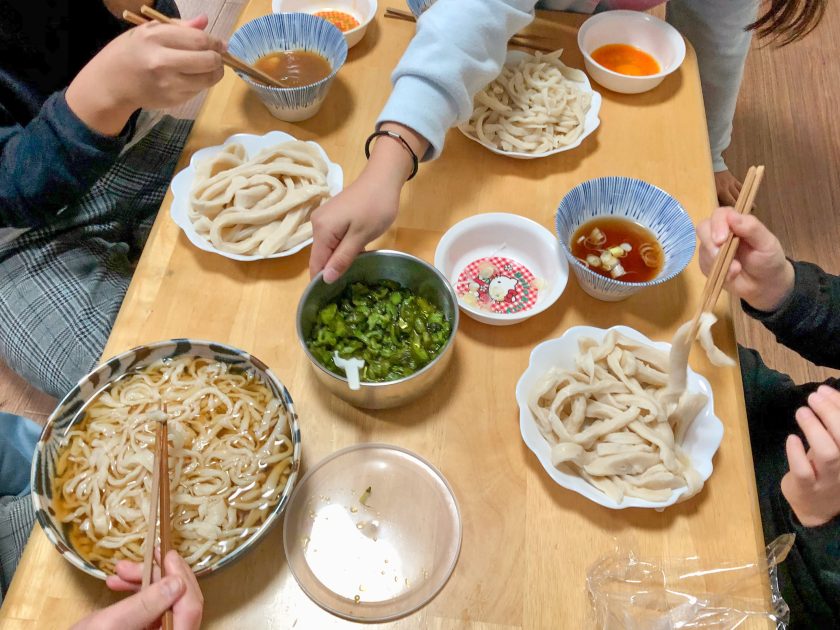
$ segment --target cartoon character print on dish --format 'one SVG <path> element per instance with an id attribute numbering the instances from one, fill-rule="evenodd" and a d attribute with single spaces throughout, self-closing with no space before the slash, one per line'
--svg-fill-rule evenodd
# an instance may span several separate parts
<path id="1" fill-rule="evenodd" d="M 526 266 L 513 259 L 495 256 L 478 259 L 469 264 L 461 273 L 456 284 L 456 292 L 461 301 L 472 307 L 495 313 L 510 314 L 528 310 L 536 304 L 539 291 L 539 281 Z"/>

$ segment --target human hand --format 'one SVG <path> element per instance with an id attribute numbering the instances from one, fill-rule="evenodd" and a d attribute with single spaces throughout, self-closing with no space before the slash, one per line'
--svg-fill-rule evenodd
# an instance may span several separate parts
<path id="1" fill-rule="evenodd" d="M 704 274 L 709 275 L 719 250 L 726 240 L 730 231 L 740 238 L 738 249 L 727 274 L 725 286 L 729 292 L 742 299 L 759 311 L 771 312 L 778 308 L 793 289 L 795 277 L 793 266 L 786 258 L 780 242 L 755 216 L 739 214 L 731 208 L 717 208 L 710 218 L 700 224 L 697 229 L 700 245 L 700 265 Z"/>
<path id="2" fill-rule="evenodd" d="M 350 266 L 358 254 L 373 240 L 384 233 L 395 219 L 398 211 L 401 190 L 413 167 L 411 156 L 399 142 L 391 138 L 379 137 L 375 144 L 369 161 L 359 178 L 338 195 L 313 212 L 311 219 L 313 227 L 313 244 L 310 256 L 310 273 L 313 277 L 323 270 L 325 283 L 335 282 Z M 418 156 L 423 156 L 428 146 L 428 142 L 409 128 L 393 123 L 386 123 L 381 129 L 393 129 L 406 140 Z"/>
<path id="3" fill-rule="evenodd" d="M 796 414 L 796 419 L 806 438 L 809 446 L 807 453 L 800 437 L 793 435 L 788 436 L 786 447 L 790 470 L 782 479 L 781 490 L 800 522 L 807 527 L 814 527 L 825 524 L 840 514 L 840 392 L 831 387 L 824 385 L 808 397 L 808 406 L 800 408 Z"/>
<path id="4" fill-rule="evenodd" d="M 67 89 L 65 97 L 72 111 L 91 128 L 107 135 L 117 135 L 134 111 L 141 108 L 157 109 L 178 105 L 219 81 L 224 73 L 221 57 L 225 44 L 204 32 L 208 22 L 204 15 L 176 24 L 164 24 L 154 21 L 132 28 L 113 40 L 82 69 Z"/>
<path id="5" fill-rule="evenodd" d="M 171 608 L 173 612 L 173 625 L 175 630 L 197 630 L 200 626 L 203 610 L 203 595 L 193 572 L 176 551 L 170 551 L 165 558 L 166 578 L 160 579 L 156 570 L 156 580 L 147 589 L 140 591 L 142 576 L 142 564 L 125 561 L 119 562 L 116 567 L 116 574 L 107 578 L 106 583 L 111 590 L 135 592 L 135 594 L 115 604 L 90 615 L 73 626 L 73 630 L 143 630 L 149 627 L 159 628 L 162 614 Z"/>

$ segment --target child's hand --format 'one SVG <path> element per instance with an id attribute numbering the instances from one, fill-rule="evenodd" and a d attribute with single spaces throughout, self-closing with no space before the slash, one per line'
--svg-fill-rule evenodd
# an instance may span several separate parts
<path id="1" fill-rule="evenodd" d="M 142 576 L 142 564 L 122 560 L 117 564 L 115 576 L 109 576 L 106 583 L 111 590 L 135 592 L 132 596 L 99 611 L 78 622 L 72 630 L 144 630 L 149 627 L 160 628 L 160 619 L 165 611 L 171 608 L 173 612 L 173 626 L 179 630 L 197 630 L 200 626 L 203 610 L 203 595 L 193 572 L 176 551 L 170 551 L 165 558 L 167 576 L 161 581 L 156 567 L 155 580 L 149 588 L 140 591 Z"/>
<path id="2" fill-rule="evenodd" d="M 792 435 L 788 437 L 786 447 L 790 470 L 782 479 L 781 490 L 800 522 L 807 527 L 815 527 L 829 522 L 840 513 L 840 392 L 824 384 L 808 398 L 808 407 L 801 407 L 796 414 L 796 419 L 808 442 L 809 449 L 807 453 L 800 437 Z"/>
<path id="3" fill-rule="evenodd" d="M 310 273 L 313 277 L 323 269 L 325 282 L 331 283 L 338 279 L 350 266 L 358 254 L 364 250 L 367 244 L 385 232 L 395 219 L 398 211 L 402 180 L 387 181 L 368 170 L 345 190 L 312 213 L 313 235 L 314 240 L 310 257 Z"/>
<path id="4" fill-rule="evenodd" d="M 699 225 L 697 230 L 700 241 L 700 266 L 706 276 L 710 273 L 717 253 L 726 240 L 730 231 L 740 238 L 739 248 L 728 272 L 725 286 L 729 292 L 742 299 L 759 311 L 771 312 L 779 306 L 793 289 L 795 276 L 793 266 L 786 258 L 780 242 L 758 219 L 751 215 L 742 215 L 729 208 L 718 208 L 710 218 Z"/>
<path id="5" fill-rule="evenodd" d="M 162 24 L 155 21 L 133 28 L 113 40 L 83 68 L 67 89 L 66 96 L 68 104 L 77 116 L 91 128 L 108 135 L 116 135 L 125 125 L 132 112 L 141 108 L 154 109 L 174 106 L 184 102 L 220 80 L 224 72 L 220 53 L 224 50 L 223 42 L 211 37 L 203 30 L 207 25 L 206 15 L 175 25 Z"/>
<path id="6" fill-rule="evenodd" d="M 310 273 L 313 277 L 323 269 L 324 282 L 331 283 L 338 279 L 350 266 L 358 254 L 364 250 L 367 244 L 384 233 L 397 217 L 401 190 L 413 168 L 411 156 L 399 142 L 391 138 L 381 137 L 374 144 L 370 160 L 357 180 L 338 195 L 323 205 L 312 214 L 313 234 L 314 240 L 310 257 Z M 416 156 L 423 156 L 429 145 L 425 139 L 411 129 L 396 123 L 386 123 L 380 128 L 398 133 L 410 145 Z"/>

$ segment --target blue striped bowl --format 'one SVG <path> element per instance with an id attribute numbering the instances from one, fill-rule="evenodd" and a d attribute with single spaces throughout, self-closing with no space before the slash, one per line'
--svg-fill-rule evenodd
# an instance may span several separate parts
<path id="1" fill-rule="evenodd" d="M 679 275 L 693 258 L 696 244 L 696 233 L 690 217 L 677 201 L 661 189 L 644 181 L 623 177 L 604 177 L 584 182 L 568 192 L 559 205 L 555 219 L 556 232 L 565 255 L 582 289 L 595 298 L 606 301 L 617 301 L 622 300 L 647 287 L 659 285 Z M 665 261 L 661 273 L 650 282 L 631 283 L 602 276 L 591 270 L 574 256 L 570 248 L 570 240 L 580 225 L 594 218 L 605 215 L 624 217 L 642 225 L 652 231 L 659 241 L 665 254 Z"/>
<path id="2" fill-rule="evenodd" d="M 435 2 L 435 0 L 406 0 L 407 4 L 413 15 L 417 18 Z"/>
<path id="3" fill-rule="evenodd" d="M 325 57 L 333 69 L 328 77 L 311 85 L 293 88 L 275 88 L 260 83 L 243 74 L 237 73 L 259 97 L 263 103 L 275 117 L 285 121 L 294 122 L 305 120 L 317 114 L 329 90 L 335 76 L 346 60 L 348 47 L 344 37 L 339 29 L 327 21 L 306 13 L 288 13 L 284 14 L 270 14 L 253 20 L 245 24 L 234 33 L 229 42 L 228 49 L 231 54 L 251 64 L 269 53 L 285 50 L 302 50 L 315 52 Z"/>
<path id="4" fill-rule="evenodd" d="M 210 574 L 242 557 L 257 544 L 278 520 L 288 504 L 299 473 L 301 457 L 301 439 L 298 418 L 288 391 L 267 365 L 249 353 L 220 343 L 188 339 L 173 339 L 139 346 L 110 359 L 82 378 L 58 405 L 50 417 L 36 447 L 31 472 L 32 499 L 37 519 L 48 539 L 63 557 L 76 567 L 95 578 L 106 579 L 105 572 L 84 559 L 73 547 L 52 505 L 53 485 L 58 459 L 64 445 L 64 437 L 74 424 L 82 419 L 85 406 L 108 386 L 126 374 L 145 367 L 159 360 L 183 356 L 204 357 L 257 373 L 286 410 L 289 431 L 293 445 L 292 468 L 282 494 L 263 524 L 241 545 L 213 563 L 195 569 L 197 577 Z"/>

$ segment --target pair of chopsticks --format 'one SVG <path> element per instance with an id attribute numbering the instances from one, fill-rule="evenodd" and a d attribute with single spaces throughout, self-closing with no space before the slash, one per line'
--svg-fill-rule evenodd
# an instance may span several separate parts
<path id="1" fill-rule="evenodd" d="M 699 328 L 699 320 L 704 312 L 710 312 L 714 309 L 723 287 L 731 264 L 736 254 L 740 241 L 730 230 L 726 242 L 721 246 L 704 288 L 699 308 L 693 319 L 687 339 L 689 344 L 693 343 Z M 751 213 L 754 206 L 754 202 L 765 170 L 764 165 L 749 168 L 735 206 L 736 212 L 746 215 Z"/>
<path id="2" fill-rule="evenodd" d="M 540 43 L 540 41 L 549 42 L 549 38 L 536 35 L 516 34 L 509 41 L 509 45 L 533 50 L 543 52 L 553 52 L 554 48 Z M 415 22 L 417 20 L 411 12 L 388 7 L 385 12 L 385 17 L 387 18 L 411 22 Z"/>
<path id="3" fill-rule="evenodd" d="M 275 88 L 286 88 L 284 84 L 266 73 L 238 58 L 226 51 L 221 54 L 223 63 L 227 66 L 249 76 L 254 79 Z M 128 22 L 138 26 L 153 20 L 166 24 L 172 24 L 174 20 L 148 6 L 145 5 L 140 8 L 141 13 L 149 19 L 127 10 L 123 11 L 123 19 Z"/>
<path id="4" fill-rule="evenodd" d="M 170 491 L 168 457 L 168 432 L 167 419 L 158 422 L 155 438 L 154 463 L 152 483 L 152 491 L 149 503 L 149 515 L 143 566 L 142 581 L 142 588 L 146 588 L 151 584 L 153 571 L 153 562 L 159 507 L 160 521 L 160 570 L 161 580 L 166 574 L 164 560 L 172 545 L 170 527 L 171 512 L 170 505 Z M 162 630 L 173 630 L 172 610 L 168 610 L 163 614 L 162 625 Z M 166 404 L 161 411 L 166 414 Z"/>

